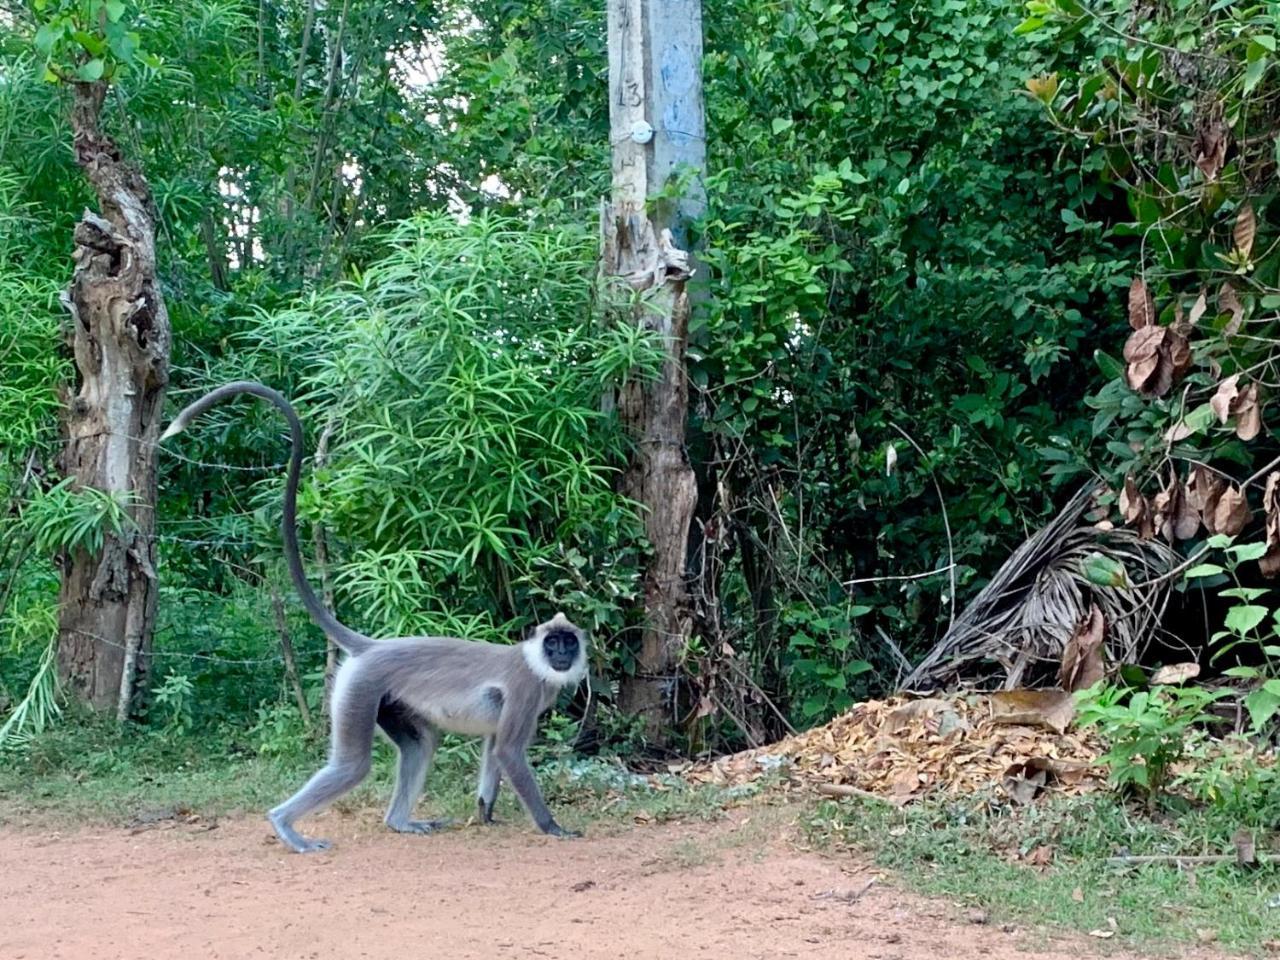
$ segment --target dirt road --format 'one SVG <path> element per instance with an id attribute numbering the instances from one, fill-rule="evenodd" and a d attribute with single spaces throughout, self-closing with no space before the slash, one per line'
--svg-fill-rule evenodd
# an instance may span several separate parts
<path id="1" fill-rule="evenodd" d="M 212 824 L 164 822 L 142 830 L 96 829 L 61 835 L 32 827 L 0 829 L 0 959 L 5 960 L 215 960 L 256 957 L 325 960 L 550 958 L 557 960 L 824 958 L 859 960 L 1074 960 L 1099 954 L 1100 945 L 1086 938 L 1039 951 L 1018 933 L 972 923 L 953 905 L 915 898 L 891 887 L 854 862 L 802 853 L 769 839 L 777 830 L 745 822 L 653 826 L 572 842 L 543 839 L 521 823 L 492 828 L 466 827 L 427 837 L 389 835 L 372 816 L 328 814 L 308 822 L 310 831 L 336 841 L 333 851 L 309 856 L 287 855 L 270 837 L 264 821 L 241 819 Z"/>

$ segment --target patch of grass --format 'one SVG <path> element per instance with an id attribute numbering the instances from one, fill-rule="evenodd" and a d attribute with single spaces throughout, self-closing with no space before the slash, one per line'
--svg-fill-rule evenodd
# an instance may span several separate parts
<path id="1" fill-rule="evenodd" d="M 259 753 L 247 732 L 227 731 L 207 739 L 138 727 L 119 728 L 109 721 L 81 717 L 40 734 L 20 749 L 0 753 L 0 824 L 33 822 L 60 826 L 90 823 L 117 825 L 157 811 L 182 810 L 205 816 L 260 815 L 300 787 L 325 759 L 323 737 L 273 737 L 271 754 Z M 564 748 L 542 745 L 532 758 L 547 800 L 566 827 L 589 825 L 594 832 L 618 833 L 636 822 L 716 818 L 726 803 L 743 792 L 693 787 L 672 776 L 655 784 L 628 772 L 619 761 L 573 758 Z M 421 816 L 466 819 L 474 814 L 474 793 L 479 764 L 479 740 L 446 736 L 437 754 L 419 809 Z M 337 802 L 334 808 L 344 813 L 383 808 L 390 798 L 394 778 L 395 750 L 380 738 L 376 740 L 372 774 L 354 791 Z M 521 822 L 525 816 L 509 786 L 503 786 L 496 813 L 499 819 Z"/>
<path id="2" fill-rule="evenodd" d="M 854 847 L 872 853 L 879 864 L 892 869 L 923 894 L 941 895 L 987 913 L 994 922 L 1009 922 L 1084 932 L 1109 929 L 1113 918 L 1116 936 L 1105 943 L 1153 951 L 1175 944 L 1212 942 L 1230 950 L 1261 955 L 1280 930 L 1280 906 L 1269 906 L 1280 893 L 1280 870 L 1271 865 L 1248 871 L 1229 864 L 1182 870 L 1172 864 L 1125 868 L 1107 865 L 1106 858 L 1120 854 L 1181 854 L 1229 852 L 1237 824 L 1206 810 L 1187 810 L 1176 816 L 1150 818 L 1134 813 L 1112 797 L 1099 795 L 1015 809 L 975 801 L 936 803 L 900 810 L 870 801 L 828 802 L 817 806 L 807 826 L 812 839 L 820 844 Z M 1019 860 L 1039 847 L 1047 847 L 1052 859 L 1046 867 L 1036 867 Z M 1259 850 L 1269 846 L 1269 837 L 1257 837 Z"/>

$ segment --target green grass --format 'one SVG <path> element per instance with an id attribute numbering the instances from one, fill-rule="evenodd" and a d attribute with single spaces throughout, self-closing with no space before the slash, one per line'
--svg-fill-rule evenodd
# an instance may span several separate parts
<path id="1" fill-rule="evenodd" d="M 811 839 L 829 847 L 851 847 L 865 851 L 919 892 L 941 896 L 986 913 L 992 923 L 1011 923 L 1048 932 L 1108 930 L 1115 921 L 1115 935 L 1096 944 L 1157 952 L 1169 946 L 1213 941 L 1218 948 L 1264 956 L 1267 942 L 1280 937 L 1280 906 L 1268 906 L 1280 893 L 1280 871 L 1274 865 L 1247 871 L 1233 865 L 1201 866 L 1189 871 L 1168 864 L 1128 868 L 1107 865 L 1106 858 L 1125 852 L 1132 854 L 1229 852 L 1235 825 L 1228 819 L 1195 809 L 1157 819 L 1138 815 L 1108 795 L 1056 801 L 1016 811 L 975 802 L 938 803 L 900 811 L 883 804 L 861 801 L 822 803 L 808 820 Z M 1043 844 L 1052 849 L 1052 862 L 1043 869 L 1016 860 Z"/>
<path id="2" fill-rule="evenodd" d="M 80 718 L 43 733 L 21 749 L 0 753 L 0 825 L 30 822 L 63 826 L 81 823 L 119 824 L 164 811 L 190 812 L 204 816 L 260 815 L 293 792 L 325 761 L 323 741 L 275 737 L 276 751 L 266 756 L 230 737 L 204 747 L 193 738 L 134 728 L 121 731 L 109 724 Z M 744 793 L 691 786 L 672 776 L 655 784 L 628 773 L 617 761 L 572 759 L 554 745 L 537 748 L 533 758 L 546 798 L 567 826 L 591 823 L 596 830 L 617 831 L 634 822 L 719 816 L 726 801 Z M 479 762 L 478 740 L 447 737 L 438 752 L 420 809 L 426 815 L 468 819 L 474 811 L 474 788 Z M 342 812 L 386 805 L 394 777 L 394 749 L 378 738 L 372 773 L 357 789 L 334 804 Z M 516 820 L 524 816 L 509 788 L 501 792 L 497 816 Z"/>

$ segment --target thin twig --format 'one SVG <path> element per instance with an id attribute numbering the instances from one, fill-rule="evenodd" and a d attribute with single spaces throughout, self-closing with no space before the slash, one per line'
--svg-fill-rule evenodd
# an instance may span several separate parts
<path id="1" fill-rule="evenodd" d="M 861 584 L 894 581 L 907 581 L 921 579 L 951 570 L 956 566 L 952 563 L 926 572 L 908 575 L 890 575 L 855 579 L 842 582 L 845 587 Z"/>
<path id="2" fill-rule="evenodd" d="M 893 422 L 889 425 L 906 439 L 921 457 L 925 464 L 938 497 L 948 545 L 949 595 L 949 629 L 954 626 L 956 615 L 956 581 L 953 538 L 945 500 L 940 484 L 924 450 L 920 446 L 906 431 Z"/>

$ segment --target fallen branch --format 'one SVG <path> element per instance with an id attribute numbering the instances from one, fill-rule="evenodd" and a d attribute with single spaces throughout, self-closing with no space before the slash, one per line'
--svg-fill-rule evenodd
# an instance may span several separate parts
<path id="1" fill-rule="evenodd" d="M 1241 859 L 1237 854 L 1195 855 L 1127 855 L 1107 858 L 1106 864 L 1116 866 L 1134 866 L 1146 864 L 1208 864 L 1235 863 L 1245 865 L 1280 863 L 1280 856 L 1257 853 L 1252 861 Z"/>
<path id="2" fill-rule="evenodd" d="M 824 784 L 816 785 L 817 792 L 824 795 L 838 798 L 855 797 L 871 800 L 884 804 L 892 806 L 892 802 L 877 794 L 851 785 L 841 784 Z"/>

